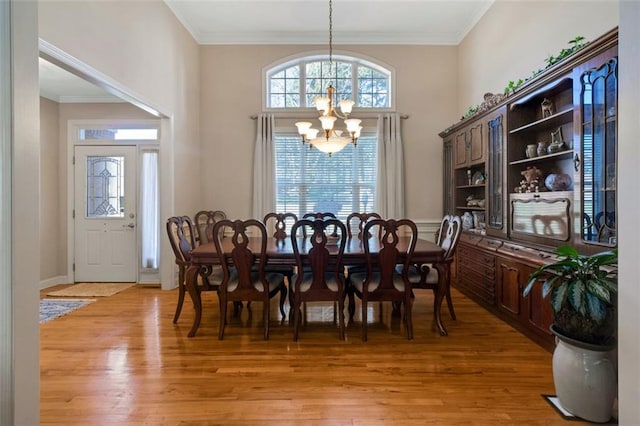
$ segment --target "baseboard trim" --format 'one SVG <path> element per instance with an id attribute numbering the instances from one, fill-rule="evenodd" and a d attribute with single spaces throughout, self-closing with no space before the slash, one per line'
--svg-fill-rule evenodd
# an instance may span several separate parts
<path id="1" fill-rule="evenodd" d="M 40 281 L 39 286 L 40 290 L 41 290 L 61 284 L 69 284 L 70 282 L 68 276 L 59 276 L 55 277 Z"/>

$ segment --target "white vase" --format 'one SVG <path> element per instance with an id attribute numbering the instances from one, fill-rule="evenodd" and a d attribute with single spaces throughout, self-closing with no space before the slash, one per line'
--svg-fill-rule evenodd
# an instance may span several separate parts
<path id="1" fill-rule="evenodd" d="M 571 339 L 558 333 L 552 326 L 552 332 L 557 336 L 557 344 L 553 354 L 553 374 L 556 393 L 561 406 L 574 415 L 588 421 L 600 423 L 608 422 L 612 417 L 613 405 L 617 391 L 617 377 L 610 355 L 615 345 L 603 346 L 588 344 Z"/>

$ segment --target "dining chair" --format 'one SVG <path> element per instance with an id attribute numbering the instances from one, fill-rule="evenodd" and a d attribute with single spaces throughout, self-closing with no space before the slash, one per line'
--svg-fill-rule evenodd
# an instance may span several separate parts
<path id="1" fill-rule="evenodd" d="M 220 210 L 201 210 L 196 213 L 194 217 L 196 236 L 196 242 L 198 245 L 213 242 L 213 228 L 216 222 L 227 218 L 226 213 Z"/>
<path id="2" fill-rule="evenodd" d="M 348 238 L 353 238 L 354 236 L 362 241 L 362 238 L 364 227 L 369 220 L 376 219 L 383 219 L 379 214 L 374 212 L 366 213 L 352 212 L 347 218 L 346 223 Z M 347 286 L 348 288 L 350 278 L 353 274 L 366 271 L 366 265 L 348 265 L 346 268 L 346 274 Z M 351 322 L 353 319 L 355 312 L 355 300 L 352 292 L 348 293 L 349 299 L 348 308 Z M 380 233 L 379 231 L 377 237 L 380 238 Z M 358 233 L 354 233 L 355 229 L 357 229 Z M 381 228 L 377 227 L 380 232 Z M 367 237 L 370 238 L 371 234 Z"/>
<path id="3" fill-rule="evenodd" d="M 369 220 L 376 219 L 382 219 L 380 214 L 373 212 L 367 213 L 363 213 L 355 212 L 350 214 L 347 218 L 346 224 L 348 233 L 348 237 L 351 238 L 354 236 L 353 232 L 354 228 L 358 230 L 358 232 L 355 236 L 360 239 L 362 238 L 364 227 Z M 370 238 L 371 234 L 367 237 Z"/>
<path id="4" fill-rule="evenodd" d="M 345 296 L 345 285 L 344 268 L 342 264 L 342 258 L 346 247 L 347 233 L 345 225 L 337 219 L 331 218 L 326 220 L 318 219 L 313 220 L 305 219 L 297 221 L 291 229 L 291 241 L 297 269 L 297 274 L 293 276 L 293 322 L 294 326 L 293 340 L 297 342 L 302 319 L 302 304 L 307 302 L 328 301 L 334 301 L 334 311 L 337 303 L 339 330 L 339 338 L 344 341 L 345 337 L 344 302 Z M 310 238 L 300 240 L 296 237 L 300 228 L 309 228 L 313 231 Z M 338 240 L 328 240 L 326 231 L 328 227 L 333 227 Z M 301 252 L 302 250 L 299 244 L 308 245 L 307 262 L 303 263 Z M 331 244 L 336 244 L 336 257 L 330 256 Z"/>
<path id="5" fill-rule="evenodd" d="M 361 299 L 362 321 L 362 340 L 367 342 L 368 306 L 369 301 L 387 301 L 399 303 L 405 308 L 403 317 L 406 327 L 407 336 L 409 340 L 413 339 L 412 310 L 412 299 L 411 284 L 408 277 L 408 270 L 411 263 L 418 236 L 417 228 L 414 222 L 408 219 L 394 220 L 374 219 L 367 222 L 363 230 L 365 235 L 371 231 L 373 227 L 380 227 L 381 238 L 377 240 L 373 239 L 363 239 L 363 243 L 366 260 L 366 271 L 354 274 L 351 277 L 347 291 L 352 292 Z M 399 246 L 400 236 L 409 236 L 411 241 L 405 246 Z M 377 256 L 372 252 L 371 247 L 373 243 L 378 246 Z M 398 264 L 402 263 L 403 267 L 399 274 L 396 270 Z M 377 263 L 378 269 L 374 268 Z"/>
<path id="6" fill-rule="evenodd" d="M 186 290 L 186 271 L 191 264 L 191 251 L 195 246 L 194 228 L 191 219 L 187 216 L 175 216 L 168 219 L 166 225 L 167 232 L 172 249 L 174 253 L 176 266 L 178 264 L 178 302 L 172 323 L 177 323 L 183 306 Z M 198 291 L 217 291 L 220 282 L 222 278 L 222 269 L 214 270 L 213 268 L 205 269 L 199 272 Z"/>
<path id="7" fill-rule="evenodd" d="M 445 215 L 442 220 L 436 238 L 436 243 L 445 250 L 444 259 L 449 262 L 453 259 L 460 237 L 462 229 L 461 218 L 455 215 Z M 437 269 L 430 264 L 423 264 L 419 265 L 410 265 L 408 275 L 413 289 L 431 289 L 434 293 L 434 305 L 435 303 L 435 294 L 439 289 L 444 287 L 442 280 L 450 280 L 450 274 L 441 277 Z M 450 290 L 450 285 L 448 285 L 445 295 L 451 318 L 455 321 L 456 317 L 452 302 Z"/>
<path id="8" fill-rule="evenodd" d="M 266 272 L 267 260 L 266 250 L 267 244 L 267 236 L 266 229 L 263 223 L 254 219 L 233 221 L 225 219 L 214 224 L 213 233 L 215 246 L 223 272 L 223 276 L 219 291 L 220 311 L 219 340 L 223 340 L 226 321 L 227 306 L 228 302 L 261 301 L 263 305 L 264 339 L 269 339 L 270 299 L 280 293 L 280 312 L 284 318 L 285 314 L 283 306 L 287 291 L 282 274 Z M 233 248 L 229 254 L 224 252 L 222 241 L 226 230 L 232 232 L 230 239 Z"/>
<path id="9" fill-rule="evenodd" d="M 272 229 L 274 233 L 272 236 L 276 239 L 278 243 L 283 243 L 289 236 L 288 229 L 290 230 L 298 220 L 298 217 L 292 212 L 280 213 L 271 212 L 265 215 L 262 222 L 269 233 Z M 293 306 L 292 292 L 293 290 L 292 277 L 295 271 L 295 267 L 290 265 L 267 264 L 266 268 L 266 272 L 282 273 L 287 279 L 287 283 L 289 296 L 289 302 L 291 309 Z"/>
<path id="10" fill-rule="evenodd" d="M 335 214 L 330 212 L 308 212 L 308 213 L 303 214 L 302 219 L 310 219 L 308 220 L 321 219 L 323 220 L 328 219 L 335 219 L 337 218 Z M 302 227 L 302 236 L 307 239 L 306 228 L 306 227 Z M 332 235 L 335 235 L 336 231 L 334 228 L 334 231 Z"/>

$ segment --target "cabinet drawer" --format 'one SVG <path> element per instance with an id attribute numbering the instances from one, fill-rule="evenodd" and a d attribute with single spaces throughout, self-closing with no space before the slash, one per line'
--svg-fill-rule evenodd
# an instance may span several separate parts
<path id="1" fill-rule="evenodd" d="M 474 277 L 472 273 L 460 278 L 457 284 L 464 290 L 466 290 L 476 296 L 482 301 L 491 305 L 495 305 L 496 300 L 494 282 L 489 280 L 484 280 L 478 277 Z"/>
<path id="2" fill-rule="evenodd" d="M 477 250 L 469 249 L 461 247 L 459 253 L 458 261 L 463 262 L 467 264 L 472 263 L 489 266 L 495 268 L 495 258 L 493 255 L 481 252 Z"/>

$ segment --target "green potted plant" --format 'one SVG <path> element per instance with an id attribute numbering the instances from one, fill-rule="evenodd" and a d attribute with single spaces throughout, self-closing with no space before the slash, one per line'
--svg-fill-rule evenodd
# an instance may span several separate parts
<path id="1" fill-rule="evenodd" d="M 554 322 L 550 329 L 558 339 L 553 355 L 553 374 L 557 397 L 563 408 L 575 415 L 591 422 L 606 422 L 610 420 L 617 388 L 617 376 L 609 353 L 614 349 L 617 326 L 617 269 L 618 253 L 615 249 L 591 255 L 582 255 L 572 246 L 561 246 L 556 249 L 559 260 L 539 267 L 530 276 L 523 293 L 526 298 L 536 283 L 542 281 L 541 291 L 544 298 L 548 297 L 554 313 Z"/>

